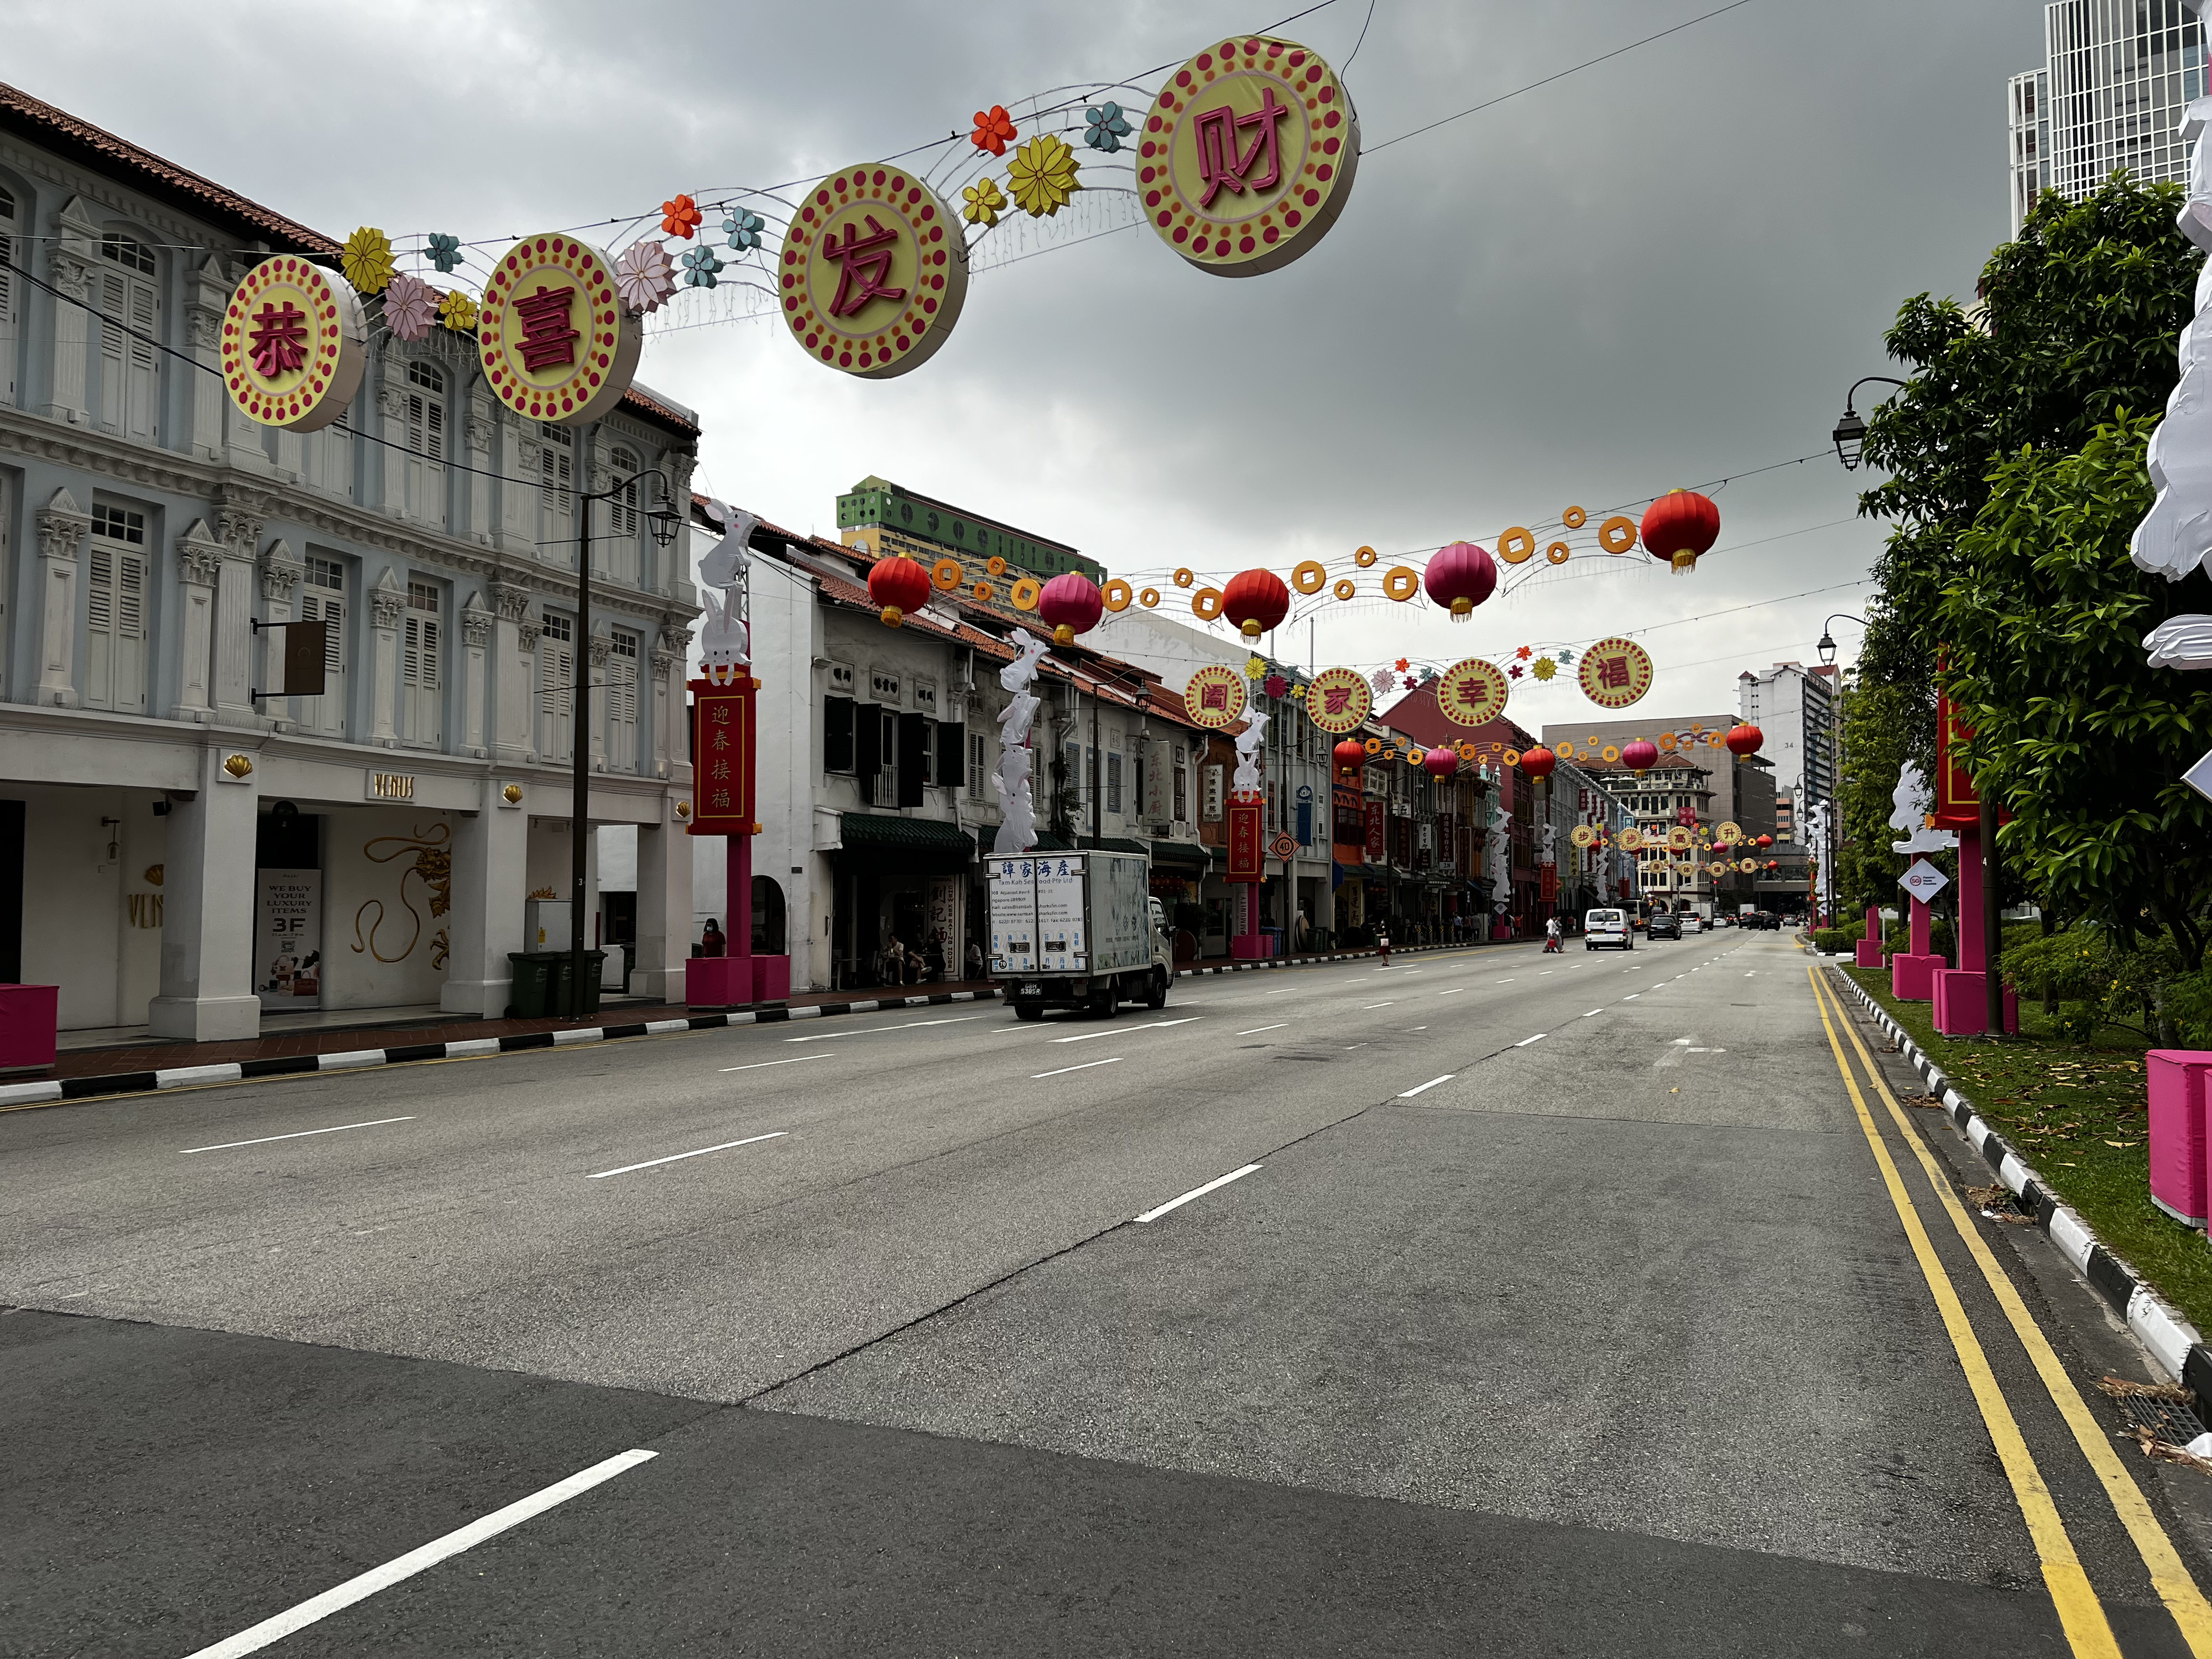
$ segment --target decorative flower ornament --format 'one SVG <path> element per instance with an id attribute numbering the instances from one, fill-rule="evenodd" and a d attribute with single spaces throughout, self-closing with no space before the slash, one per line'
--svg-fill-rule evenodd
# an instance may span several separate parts
<path id="1" fill-rule="evenodd" d="M 1524 662 L 1529 659 L 1534 653 L 1532 647 L 1525 645 L 1516 647 L 1516 657 Z"/>
<path id="2" fill-rule="evenodd" d="M 1402 658 L 1395 660 L 1394 665 L 1396 672 L 1401 674 L 1409 671 L 1411 667 L 1410 659 Z"/>
<path id="3" fill-rule="evenodd" d="M 995 156 L 1003 156 L 1007 143 L 1018 137 L 1018 129 L 1003 106 L 994 105 L 988 112 L 976 111 L 970 141 L 980 150 L 987 151 Z"/>
<path id="4" fill-rule="evenodd" d="M 1121 141 L 1133 131 L 1117 103 L 1108 101 L 1086 111 L 1085 143 L 1090 147 L 1108 153 L 1116 153 L 1121 147 Z"/>
<path id="5" fill-rule="evenodd" d="M 1245 668 L 1246 677 L 1252 681 L 1261 681 L 1267 673 L 1267 665 L 1263 659 L 1255 656 L 1248 659 Z"/>
<path id="6" fill-rule="evenodd" d="M 1570 650 L 1561 649 L 1556 654 L 1558 662 L 1563 666 L 1571 665 L 1573 660 L 1573 654 Z"/>
<path id="7" fill-rule="evenodd" d="M 733 251 L 743 252 L 761 246 L 760 233 L 766 223 L 761 216 L 742 209 L 735 209 L 726 218 L 722 226 L 727 236 L 727 245 Z"/>
<path id="8" fill-rule="evenodd" d="M 969 222 L 988 228 L 995 226 L 1002 211 L 1009 205 L 994 179 L 986 175 L 975 185 L 963 190 L 963 217 Z"/>
<path id="9" fill-rule="evenodd" d="M 1388 694 L 1395 686 L 1395 678 L 1392 672 L 1388 668 L 1376 670 L 1370 677 L 1370 684 L 1376 696 Z"/>
<path id="10" fill-rule="evenodd" d="M 1557 672 L 1558 665 L 1550 656 L 1536 658 L 1532 668 L 1533 676 L 1539 681 L 1547 682 L 1553 678 Z"/>
<path id="11" fill-rule="evenodd" d="M 684 268 L 683 280 L 689 286 L 711 288 L 717 286 L 716 275 L 724 267 L 712 249 L 702 245 L 686 251 L 681 258 Z"/>
<path id="12" fill-rule="evenodd" d="M 1517 679 L 1523 676 L 1524 671 L 1519 661 L 1508 665 L 1508 673 L 1510 678 Z"/>
<path id="13" fill-rule="evenodd" d="M 341 253 L 341 268 L 349 283 L 360 293 L 369 296 L 384 292 L 396 271 L 391 243 L 382 230 L 362 226 L 349 237 Z"/>
<path id="14" fill-rule="evenodd" d="M 459 289 L 447 292 L 439 303 L 438 314 L 443 326 L 449 331 L 460 333 L 473 332 L 477 325 L 479 309 L 477 303 L 469 294 Z"/>
<path id="15" fill-rule="evenodd" d="M 690 196 L 680 193 L 664 203 L 662 208 L 662 223 L 664 234 L 678 236 L 688 240 L 693 237 L 702 221 L 703 216 Z"/>
<path id="16" fill-rule="evenodd" d="M 640 316 L 657 309 L 673 294 L 676 284 L 674 264 L 665 243 L 648 238 L 632 244 L 616 262 L 616 288 L 624 309 Z"/>
<path id="17" fill-rule="evenodd" d="M 461 264 L 459 238 L 455 235 L 440 233 L 430 233 L 428 237 L 428 253 L 435 269 L 441 273 L 450 273 Z"/>
<path id="18" fill-rule="evenodd" d="M 1009 180 L 1015 204 L 1034 217 L 1051 216 L 1072 200 L 1073 194 L 1082 187 L 1077 178 L 1079 168 L 1073 149 L 1054 134 L 1045 133 L 1024 144 L 1009 164 Z"/>
<path id="19" fill-rule="evenodd" d="M 1262 683 L 1262 690 L 1268 698 L 1279 700 L 1285 696 L 1290 689 L 1287 680 L 1280 674 L 1269 674 Z"/>
<path id="20" fill-rule="evenodd" d="M 1417 689 L 1419 682 L 1414 676 L 1408 674 L 1403 678 L 1402 684 L 1404 689 L 1409 690 Z"/>
<path id="21" fill-rule="evenodd" d="M 438 295 L 425 283 L 410 275 L 401 273 L 392 275 L 384 290 L 384 316 L 386 325 L 396 337 L 412 343 L 428 338 L 436 316 Z"/>

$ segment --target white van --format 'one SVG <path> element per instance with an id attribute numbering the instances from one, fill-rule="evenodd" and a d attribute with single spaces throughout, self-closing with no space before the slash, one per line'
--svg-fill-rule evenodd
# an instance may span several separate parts
<path id="1" fill-rule="evenodd" d="M 1616 946 L 1623 950 L 1633 950 L 1633 939 L 1626 912 L 1618 908 L 1594 908 L 1586 912 L 1584 921 L 1586 948 L 1594 951 L 1603 946 Z"/>

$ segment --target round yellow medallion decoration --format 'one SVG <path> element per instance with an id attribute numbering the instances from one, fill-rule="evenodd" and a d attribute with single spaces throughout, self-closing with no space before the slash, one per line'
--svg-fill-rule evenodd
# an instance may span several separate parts
<path id="1" fill-rule="evenodd" d="M 940 348 L 961 312 L 967 289 L 969 264 L 957 217 L 921 179 L 894 166 L 860 166 L 825 177 L 790 221 L 778 267 L 784 318 L 794 340 L 820 363 L 865 379 L 889 379 L 918 368 Z"/>
<path id="2" fill-rule="evenodd" d="M 368 356 L 366 323 L 358 297 L 304 258 L 282 255 L 264 261 L 246 273 L 229 298 L 221 331 L 221 368 L 228 393 L 242 414 L 260 423 L 305 434 L 326 428 L 342 417 L 361 383 Z"/>
<path id="3" fill-rule="evenodd" d="M 1280 269 L 1316 245 L 1336 220 L 1351 191 L 1359 155 L 1359 130 L 1350 100 L 1336 76 L 1319 57 L 1293 42 L 1263 35 L 1225 40 L 1200 53 L 1170 78 L 1143 121 L 1136 185 L 1156 232 L 1170 248 L 1197 268 L 1224 276 L 1249 276 Z"/>
<path id="4" fill-rule="evenodd" d="M 641 329 L 617 297 L 611 265 L 600 251 L 564 234 L 549 233 L 523 238 L 501 259 L 486 284 L 478 319 L 477 339 L 485 379 L 495 396 L 519 416 L 553 424 L 573 425 L 596 419 L 616 407 L 629 386 L 641 347 Z"/>

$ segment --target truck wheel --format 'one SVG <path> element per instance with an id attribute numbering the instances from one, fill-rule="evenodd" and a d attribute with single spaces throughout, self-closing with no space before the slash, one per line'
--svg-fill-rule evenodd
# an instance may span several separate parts
<path id="1" fill-rule="evenodd" d="M 1146 998 L 1147 1006 L 1156 1010 L 1164 1008 L 1167 1003 L 1169 982 L 1164 972 L 1154 970 Z"/>
<path id="2" fill-rule="evenodd" d="M 1024 1022 L 1032 1022 L 1042 1019 L 1043 1009 L 1039 1006 L 1017 1003 L 1014 1009 L 1017 1018 Z"/>
<path id="3" fill-rule="evenodd" d="M 1118 989 L 1110 984 L 1094 992 L 1091 1000 L 1091 1012 L 1098 1018 L 1109 1019 L 1115 1018 L 1118 1011 L 1120 998 Z"/>

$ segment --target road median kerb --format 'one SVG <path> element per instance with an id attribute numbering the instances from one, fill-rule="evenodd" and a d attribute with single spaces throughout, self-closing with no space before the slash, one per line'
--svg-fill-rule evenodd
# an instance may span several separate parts
<path id="1" fill-rule="evenodd" d="M 2212 1352 L 2191 1323 L 2150 1287 L 2131 1267 L 2101 1243 L 2078 1212 L 2063 1202 L 2014 1146 L 1983 1119 L 1948 1077 L 1866 989 L 1846 975 L 1831 970 L 1833 982 L 1848 988 L 1893 1042 L 1946 1112 L 2004 1186 L 2036 1217 L 2060 1252 L 2124 1320 L 2160 1367 L 2195 1396 L 2200 1417 L 2212 1410 Z"/>

